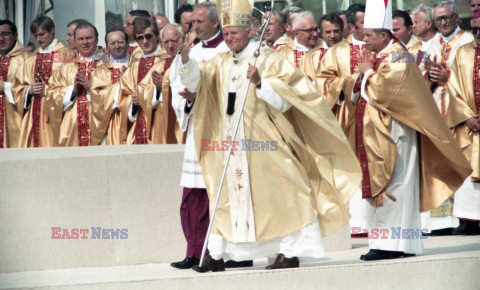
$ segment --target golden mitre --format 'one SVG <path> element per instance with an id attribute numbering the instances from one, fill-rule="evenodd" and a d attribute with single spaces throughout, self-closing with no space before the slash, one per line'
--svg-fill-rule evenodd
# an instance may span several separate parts
<path id="1" fill-rule="evenodd" d="M 235 26 L 250 27 L 252 14 L 253 10 L 253 4 L 254 0 L 217 0 L 217 8 L 220 21 L 222 28 L 230 26 Z"/>

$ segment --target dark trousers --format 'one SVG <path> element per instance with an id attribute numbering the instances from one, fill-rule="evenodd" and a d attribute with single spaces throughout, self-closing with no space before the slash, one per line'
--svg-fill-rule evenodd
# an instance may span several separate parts
<path id="1" fill-rule="evenodd" d="M 202 188 L 190 188 L 184 187 L 182 201 L 180 209 L 180 214 L 182 227 L 187 243 L 187 252 L 186 257 L 191 258 L 194 256 L 199 259 L 201 256 L 201 252 L 208 228 L 209 222 L 209 200 L 206 189 Z M 208 249 L 206 253 L 208 255 Z"/>

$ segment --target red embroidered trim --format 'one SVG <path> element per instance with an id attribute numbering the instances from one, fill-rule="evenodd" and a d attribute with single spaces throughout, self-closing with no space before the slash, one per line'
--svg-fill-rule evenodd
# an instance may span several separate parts
<path id="1" fill-rule="evenodd" d="M 36 57 L 35 66 L 35 77 L 37 81 L 43 80 L 48 86 L 49 80 L 52 74 L 52 69 L 54 60 L 57 55 L 56 51 L 51 53 L 37 53 Z M 34 96 L 32 100 L 33 130 L 33 147 L 40 147 L 40 123 L 42 107 L 41 100 L 41 96 Z"/>
<path id="2" fill-rule="evenodd" d="M 147 127 L 147 122 L 145 113 L 141 107 L 139 107 L 138 110 L 137 120 L 135 124 L 135 135 L 134 144 L 148 144 Z M 151 57 L 145 58 L 140 59 L 140 63 L 139 63 L 137 83 L 138 85 L 142 81 L 153 66 L 155 61 L 155 56 Z"/>
<path id="3" fill-rule="evenodd" d="M 4 93 L 0 93 L 0 148 L 4 148 L 5 136 L 5 126 L 6 122 L 5 117 L 6 95 Z M 9 67 L 11 62 L 11 57 L 5 56 L 4 57 L 0 57 L 0 80 L 6 82 L 7 80 Z"/>
<path id="4" fill-rule="evenodd" d="M 361 96 L 357 109 L 356 118 L 356 128 L 358 147 L 359 157 L 359 161 L 361 166 L 362 174 L 362 198 L 372 198 L 371 184 L 371 180 L 369 170 L 369 166 L 367 154 L 365 146 L 364 137 L 364 118 L 367 101 Z M 377 71 L 379 66 L 386 57 L 386 55 L 380 58 L 376 59 L 374 65 L 374 70 Z"/>
<path id="5" fill-rule="evenodd" d="M 327 51 L 327 49 L 321 48 L 320 51 L 319 56 L 319 60 L 317 68 L 317 71 L 320 67 L 320 64 Z"/>
<path id="6" fill-rule="evenodd" d="M 296 67 L 299 67 L 300 62 L 303 57 L 307 52 L 306 51 L 302 51 L 294 50 L 294 62 Z"/>
<path id="7" fill-rule="evenodd" d="M 91 131 L 89 123 L 89 115 L 88 106 L 89 102 L 87 96 L 87 92 L 83 87 L 78 95 L 76 102 L 77 102 L 77 114 L 78 132 L 78 136 L 79 146 L 89 146 L 91 143 Z M 78 65 L 78 72 L 86 76 L 89 81 L 93 70 L 97 67 L 97 62 L 80 62 Z"/>
<path id="8" fill-rule="evenodd" d="M 120 68 L 109 68 L 109 69 L 111 73 L 111 80 L 112 84 L 117 83 L 120 78 L 122 71 L 122 69 Z"/>
<path id="9" fill-rule="evenodd" d="M 477 114 L 480 110 L 480 47 L 477 47 L 475 50 L 474 71 L 474 78 L 473 76 L 474 84 L 475 102 L 476 104 Z"/>
<path id="10" fill-rule="evenodd" d="M 365 51 L 365 47 L 364 45 L 360 46 L 361 45 L 356 45 L 350 44 L 350 73 L 353 75 L 358 67 L 360 59 L 361 59 L 362 55 Z"/>

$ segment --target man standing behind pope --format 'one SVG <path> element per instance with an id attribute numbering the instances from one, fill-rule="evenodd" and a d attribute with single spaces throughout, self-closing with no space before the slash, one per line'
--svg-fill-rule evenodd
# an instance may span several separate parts
<path id="1" fill-rule="evenodd" d="M 299 267 L 299 257 L 310 257 L 319 258 L 325 256 L 320 236 L 334 232 L 348 222 L 349 216 L 344 206 L 358 186 L 361 178 L 360 170 L 349 144 L 326 102 L 307 77 L 278 53 L 268 48 L 262 49 L 256 68 L 252 66 L 256 44 L 248 38 L 253 4 L 247 1 L 222 0 L 217 3 L 225 40 L 230 51 L 220 53 L 210 61 L 197 62 L 189 57 L 190 42 L 185 42 L 181 50 L 182 65 L 178 68 L 182 83 L 189 91 L 197 93 L 194 117 L 194 134 L 196 147 L 210 200 L 213 205 L 228 152 L 209 148 L 201 148 L 207 143 L 217 144 L 223 141 L 235 145 L 227 171 L 208 244 L 209 254 L 200 266 L 192 267 L 197 272 L 221 271 L 225 269 L 223 259 L 248 260 L 277 254 L 275 262 L 266 268 L 271 269 Z M 251 150 L 243 145 L 256 142 L 271 144 L 264 150 Z M 250 82 L 245 106 L 242 111 L 239 104 Z M 236 122 L 240 117 L 240 127 L 235 138 L 233 133 Z"/>

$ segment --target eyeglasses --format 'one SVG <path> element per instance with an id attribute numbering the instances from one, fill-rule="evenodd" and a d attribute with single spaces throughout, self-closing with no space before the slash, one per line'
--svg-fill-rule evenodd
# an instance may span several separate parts
<path id="1" fill-rule="evenodd" d="M 154 36 L 155 35 L 148 33 L 150 34 L 140 35 L 135 37 L 137 38 L 135 38 L 137 42 L 142 42 L 145 38 L 145 40 L 150 41 Z"/>
<path id="2" fill-rule="evenodd" d="M 115 42 L 110 42 L 106 43 L 109 45 L 107 46 L 123 45 L 127 42 L 125 41 L 119 41 Z"/>
<path id="3" fill-rule="evenodd" d="M 441 16 L 435 19 L 435 23 L 437 24 L 441 24 L 443 20 L 446 22 L 450 22 L 452 19 L 456 14 L 452 13 L 453 14 L 442 16 Z"/>
<path id="4" fill-rule="evenodd" d="M 476 34 L 480 31 L 480 27 L 471 27 L 471 30 L 472 34 Z"/>
<path id="5" fill-rule="evenodd" d="M 1 31 L 0 36 L 5 37 L 6 37 L 12 34 L 12 32 L 10 31 L 6 32 L 2 32 Z"/>
<path id="6" fill-rule="evenodd" d="M 296 29 L 299 31 L 305 32 L 309 34 L 313 34 L 315 32 L 319 33 L 319 27 L 314 27 L 316 28 L 306 29 L 308 30 L 302 29 Z"/>

